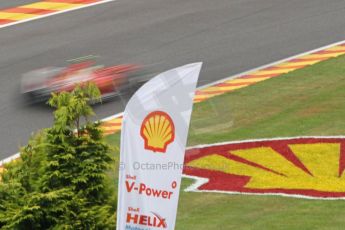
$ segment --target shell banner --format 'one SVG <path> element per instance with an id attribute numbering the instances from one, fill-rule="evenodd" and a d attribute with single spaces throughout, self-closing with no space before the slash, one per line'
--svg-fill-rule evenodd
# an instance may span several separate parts
<path id="1" fill-rule="evenodd" d="M 179 192 L 183 167 L 186 142 L 192 109 L 194 94 L 202 63 L 194 63 L 167 71 L 153 78 L 139 89 L 132 97 L 128 103 L 124 112 L 122 128 L 118 196 L 117 225 L 117 230 L 139 230 L 174 229 L 178 202 Z"/>

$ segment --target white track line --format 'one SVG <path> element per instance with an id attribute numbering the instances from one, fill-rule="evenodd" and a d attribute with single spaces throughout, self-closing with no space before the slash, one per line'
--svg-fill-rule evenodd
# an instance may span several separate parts
<path id="1" fill-rule="evenodd" d="M 268 67 L 277 65 L 281 63 L 287 62 L 296 58 L 316 52 L 335 46 L 340 45 L 345 43 L 345 39 L 341 41 L 337 42 L 315 49 L 295 55 L 291 57 L 287 58 L 274 62 L 255 68 L 249 70 L 229 77 L 224 78 L 220 80 L 201 86 L 197 88 L 198 90 L 209 87 L 209 86 L 226 81 L 227 80 L 238 78 L 251 72 L 257 71 Z M 123 115 L 123 112 L 119 113 L 105 118 L 100 121 L 105 121 L 113 119 L 119 117 Z M 12 159 L 13 157 L 18 155 L 20 153 L 18 153 L 1 161 L 0 162 L 0 166 L 4 163 L 9 159 Z M 99 4 L 112 1 L 117 1 L 115 0 L 107 0 L 97 3 L 98 4 Z M 83 8 L 91 5 L 91 4 L 81 7 L 79 8 Z M 93 4 L 93 5 L 97 5 L 95 4 Z M 76 9 L 71 9 L 74 10 Z"/>
<path id="2" fill-rule="evenodd" d="M 52 13 L 35 17 L 23 20 L 18 20 L 18 21 L 6 24 L 0 26 L 0 30 L 2 28 L 8 27 L 19 24 L 27 22 L 44 18 L 51 16 L 60 14 L 85 8 L 93 6 L 110 2 L 117 1 L 115 0 L 104 0 L 102 1 L 89 4 L 87 4 L 77 7 L 60 11 L 59 11 Z"/>
<path id="3" fill-rule="evenodd" d="M 2 166 L 2 165 L 11 161 L 20 157 L 20 153 L 17 153 L 0 161 L 0 166 Z"/>
<path id="4" fill-rule="evenodd" d="M 201 190 L 203 191 L 196 189 L 195 191 L 193 187 L 189 188 L 189 187 L 184 190 L 186 192 L 212 193 L 222 194 L 237 195 L 244 195 L 263 196 L 278 196 L 290 198 L 295 198 L 313 200 L 326 200 L 330 201 L 339 200 L 345 200 L 345 197 L 315 197 L 303 195 L 294 194 L 276 193 L 258 193 L 240 192 L 236 192 L 217 190 Z M 205 178 L 194 177 L 183 175 L 183 177 L 198 180 L 194 183 L 203 183 L 205 179 Z"/>
<path id="5" fill-rule="evenodd" d="M 269 141 L 280 140 L 284 140 L 303 139 L 345 139 L 345 136 L 343 135 L 339 135 L 335 136 L 303 136 L 285 137 L 281 137 L 267 138 L 253 139 L 239 140 L 223 142 L 220 142 L 212 144 L 204 144 L 193 146 L 188 147 L 186 148 L 187 150 L 191 149 L 198 148 L 212 147 L 225 145 L 230 144 L 236 144 L 247 143 L 260 142 Z"/>

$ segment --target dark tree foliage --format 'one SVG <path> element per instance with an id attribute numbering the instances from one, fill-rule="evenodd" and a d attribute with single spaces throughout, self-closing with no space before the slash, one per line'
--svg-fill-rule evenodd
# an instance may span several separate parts
<path id="1" fill-rule="evenodd" d="M 100 99 L 100 92 L 93 84 L 87 84 L 76 88 L 71 92 L 64 92 L 57 94 L 53 94 L 48 104 L 55 108 L 53 127 L 42 130 L 30 139 L 28 144 L 20 150 L 21 158 L 5 166 L 5 172 L 1 175 L 0 190 L 0 229 L 115 229 L 115 222 L 116 204 L 114 192 L 108 189 L 106 173 L 112 161 L 109 153 L 111 148 L 102 140 L 102 132 L 98 123 L 89 122 L 88 118 L 94 114 L 90 104 Z"/>

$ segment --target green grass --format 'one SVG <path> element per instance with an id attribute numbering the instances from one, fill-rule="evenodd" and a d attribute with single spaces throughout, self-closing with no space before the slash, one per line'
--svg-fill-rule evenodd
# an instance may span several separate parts
<path id="1" fill-rule="evenodd" d="M 343 135 L 345 131 L 345 55 L 315 65 L 226 94 L 195 105 L 193 112 L 188 141 L 188 145 L 192 145 L 234 140 L 277 137 L 315 135 Z M 345 219 L 342 214 L 345 209 L 345 201 L 329 201 L 298 199 L 273 196 L 228 195 L 212 193 L 189 193 L 181 191 L 176 229 L 198 229 L 202 230 L 223 229 L 270 229 L 274 230 L 295 229 L 344 229 Z M 119 139 L 119 134 L 106 137 L 108 141 L 118 147 Z M 187 186 L 193 182 L 183 178 L 182 188 Z M 117 182 L 116 175 L 118 170 L 114 170 L 111 174 L 115 182 L 114 189 Z M 118 162 L 118 150 L 115 156 Z"/>
<path id="2" fill-rule="evenodd" d="M 185 230 L 190 229 L 206 230 L 217 229 L 232 229 L 236 230 L 241 229 L 247 230 L 251 229 L 264 230 L 268 229 L 277 230 L 290 230 L 294 229 L 298 230 L 331 229 L 344 229 L 344 225 L 345 221 L 342 212 L 345 208 L 345 201 L 331 201 L 309 200 L 271 196 L 237 195 L 227 195 L 212 193 L 191 193 L 181 192 L 178 212 L 176 229 L 181 229 Z M 183 186 L 190 184 L 193 181 L 184 179 Z"/>
<path id="3" fill-rule="evenodd" d="M 189 140 L 189 145 L 253 138 L 261 138 L 282 136 L 316 135 L 340 135 L 345 133 L 345 56 L 323 62 L 319 64 L 309 67 L 272 79 L 214 98 L 211 100 L 196 105 L 193 112 Z"/>

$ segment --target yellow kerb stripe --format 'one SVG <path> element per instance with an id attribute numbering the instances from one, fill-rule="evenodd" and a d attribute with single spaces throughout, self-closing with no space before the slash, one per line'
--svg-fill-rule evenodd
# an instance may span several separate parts
<path id="1" fill-rule="evenodd" d="M 115 131 L 121 129 L 121 126 L 112 126 L 106 127 L 102 126 L 101 129 L 104 131 L 113 131 L 114 130 Z"/>
<path id="2" fill-rule="evenodd" d="M 23 6 L 26 8 L 42 9 L 51 10 L 63 10 L 78 7 L 84 5 L 82 4 L 72 4 L 68 3 L 50 2 L 39 2 L 35 3 Z"/>
<path id="3" fill-rule="evenodd" d="M 114 118 L 110 120 L 103 122 L 104 124 L 111 123 L 121 123 L 122 121 L 122 117 L 118 118 Z"/>
<path id="4" fill-rule="evenodd" d="M 24 20 L 30 18 L 38 16 L 33 14 L 16 13 L 0 12 L 0 19 L 4 19 L 17 20 Z"/>
<path id="5" fill-rule="evenodd" d="M 256 78 L 250 78 L 246 79 L 242 78 L 234 79 L 225 81 L 224 83 L 245 83 L 249 82 L 253 83 L 261 81 L 267 80 L 268 77 L 258 77 Z"/>
<path id="6" fill-rule="evenodd" d="M 276 66 L 279 67 L 283 67 L 281 68 L 290 67 L 303 66 L 308 65 L 312 65 L 316 63 L 320 62 L 320 60 L 314 60 L 312 61 L 295 62 L 289 62 L 278 65 Z"/>
<path id="7" fill-rule="evenodd" d="M 331 53 L 327 54 L 313 54 L 300 57 L 299 59 L 304 59 L 317 58 L 324 59 L 322 58 L 327 58 L 336 57 L 341 55 L 344 53 Z"/>
<path id="8" fill-rule="evenodd" d="M 290 72 L 294 70 L 292 67 L 292 69 L 288 68 L 290 69 L 285 69 L 269 70 L 263 70 L 252 73 L 249 75 L 256 75 L 260 76 L 261 75 L 276 74 L 281 74 Z"/>
<path id="9" fill-rule="evenodd" d="M 209 87 L 202 90 L 200 91 L 205 92 L 220 91 L 229 91 L 245 87 L 248 85 L 241 85 L 239 86 L 221 86 Z"/>
<path id="10" fill-rule="evenodd" d="M 194 100 L 207 99 L 213 96 L 211 95 L 195 95 Z"/>
<path id="11" fill-rule="evenodd" d="M 326 51 L 340 51 L 340 52 L 344 51 L 345 54 L 345 46 L 334 46 L 336 47 L 332 47 L 325 50 Z"/>

